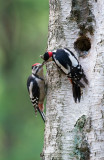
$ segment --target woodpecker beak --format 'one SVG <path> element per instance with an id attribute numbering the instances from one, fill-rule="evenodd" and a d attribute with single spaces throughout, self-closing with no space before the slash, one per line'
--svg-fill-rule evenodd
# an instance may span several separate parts
<path id="1" fill-rule="evenodd" d="M 42 66 L 48 63 L 47 62 L 47 61 L 43 61 Z"/>
<path id="2" fill-rule="evenodd" d="M 40 55 L 40 59 L 41 57 L 44 61 L 44 56 L 42 55 Z"/>
<path id="3" fill-rule="evenodd" d="M 52 57 L 50 58 L 46 61 L 43 61 L 42 65 L 46 64 L 50 61 L 52 61 Z M 42 55 L 39 56 L 44 60 L 44 56 Z"/>
<path id="4" fill-rule="evenodd" d="M 37 68 L 39 69 L 43 67 L 43 66 L 46 62 L 44 60 L 43 63 Z"/>
<path id="5" fill-rule="evenodd" d="M 43 61 L 42 66 L 47 62 Z"/>

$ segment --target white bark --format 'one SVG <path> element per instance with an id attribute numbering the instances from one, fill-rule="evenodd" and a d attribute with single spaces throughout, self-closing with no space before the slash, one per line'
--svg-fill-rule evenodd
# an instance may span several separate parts
<path id="1" fill-rule="evenodd" d="M 86 74 L 89 81 L 89 85 L 83 90 L 83 96 L 80 103 L 75 103 L 73 99 L 72 92 L 72 87 L 69 81 L 65 75 L 59 71 L 54 62 L 48 63 L 47 68 L 47 73 L 48 89 L 47 93 L 46 116 L 45 135 L 44 142 L 43 155 L 42 159 L 47 160 L 96 160 L 104 160 L 104 1 L 102 0 L 94 1 L 96 0 L 74 0 L 76 4 L 76 8 L 80 6 L 80 3 L 83 3 L 82 8 L 79 8 L 79 10 L 85 9 L 82 12 L 81 19 L 77 22 L 76 17 L 78 16 L 72 15 L 73 6 L 72 4 L 72 0 L 50 0 L 49 28 L 48 46 L 48 50 L 54 50 L 54 49 L 67 47 L 71 50 L 78 56 L 76 51 L 74 49 L 74 43 L 80 36 L 83 32 L 79 26 L 81 23 L 86 22 L 86 19 L 89 15 L 88 9 L 90 8 L 90 18 L 92 15 L 92 20 L 90 24 L 88 23 L 85 24 L 86 28 L 84 35 L 90 38 L 91 44 L 91 48 L 86 58 L 78 58 Z M 86 10 L 86 6 L 89 7 Z M 88 26 L 92 26 L 92 28 Z"/>

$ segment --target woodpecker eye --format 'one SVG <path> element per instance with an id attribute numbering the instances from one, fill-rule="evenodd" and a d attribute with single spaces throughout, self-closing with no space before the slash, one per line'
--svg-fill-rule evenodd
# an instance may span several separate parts
<path id="1" fill-rule="evenodd" d="M 36 66 L 32 66 L 32 69 L 36 69 L 38 67 Z"/>
<path id="2" fill-rule="evenodd" d="M 44 59 L 45 61 L 49 59 L 49 55 L 47 51 L 44 55 Z"/>

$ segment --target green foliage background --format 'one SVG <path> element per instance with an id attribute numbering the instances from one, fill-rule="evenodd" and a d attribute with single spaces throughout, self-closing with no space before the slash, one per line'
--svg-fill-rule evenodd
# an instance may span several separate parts
<path id="1" fill-rule="evenodd" d="M 48 21 L 48 0 L 0 0 L 0 160 L 40 160 L 40 154 L 42 150 L 44 138 L 44 124 L 38 113 L 37 117 L 36 119 L 32 105 L 29 98 L 26 86 L 27 77 L 31 74 L 31 65 L 37 62 L 42 62 L 39 55 L 44 53 L 46 49 L 47 45 Z"/>

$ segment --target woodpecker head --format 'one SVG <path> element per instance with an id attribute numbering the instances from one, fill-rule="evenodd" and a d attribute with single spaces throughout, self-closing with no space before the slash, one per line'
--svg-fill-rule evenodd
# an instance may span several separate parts
<path id="1" fill-rule="evenodd" d="M 32 65 L 32 74 L 35 74 L 41 76 L 43 75 L 43 64 L 37 63 L 36 63 Z"/>
<path id="2" fill-rule="evenodd" d="M 42 56 L 40 56 L 43 60 L 48 61 L 50 59 L 51 60 L 52 55 L 53 57 L 53 52 L 49 52 L 51 51 L 47 52 Z"/>

